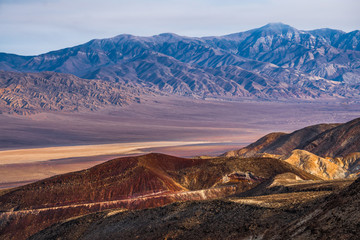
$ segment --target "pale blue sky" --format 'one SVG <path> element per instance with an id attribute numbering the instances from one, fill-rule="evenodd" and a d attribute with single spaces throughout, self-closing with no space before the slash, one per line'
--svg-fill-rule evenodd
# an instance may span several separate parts
<path id="1" fill-rule="evenodd" d="M 223 35 L 243 31 L 262 26 L 270 22 L 282 22 L 299 29 L 306 30 L 326 27 L 350 31 L 360 29 L 360 0 L 354 0 L 100 0 L 0 0 L 0 52 L 13 53 L 27 55 L 38 54 L 83 43 L 95 38 L 106 38 L 125 33 L 144 36 L 149 36 L 165 32 L 170 32 L 188 36 L 202 36 Z"/>

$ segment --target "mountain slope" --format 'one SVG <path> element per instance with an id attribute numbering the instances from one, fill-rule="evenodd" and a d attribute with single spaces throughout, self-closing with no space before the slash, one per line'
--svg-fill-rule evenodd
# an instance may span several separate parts
<path id="1" fill-rule="evenodd" d="M 358 118 L 343 124 L 321 124 L 308 127 L 295 131 L 289 134 L 281 133 L 271 133 L 261 138 L 256 142 L 242 149 L 228 152 L 223 155 L 225 156 L 253 156 L 259 153 L 266 153 L 278 155 L 287 154 L 296 149 L 303 149 L 323 157 L 344 157 L 352 153 L 360 151 L 360 118 Z"/>
<path id="2" fill-rule="evenodd" d="M 277 159 L 266 158 L 230 159 L 225 158 L 207 159 L 186 159 L 160 154 L 150 154 L 141 156 L 115 159 L 82 171 L 60 175 L 20 187 L 0 192 L 0 235 L 2 239 L 24 239 L 44 228 L 63 220 L 92 212 L 109 209 L 141 209 L 161 206 L 178 201 L 203 200 L 225 197 L 236 193 L 245 191 L 276 175 L 289 172 L 295 175 L 300 179 L 314 180 L 318 178 L 287 163 Z"/>
<path id="3" fill-rule="evenodd" d="M 359 197 L 358 180 L 351 185 L 346 187 L 340 194 L 336 193 L 326 197 L 311 197 L 311 192 L 303 191 L 293 193 L 273 194 L 251 198 L 239 198 L 233 197 L 229 199 L 175 203 L 163 207 L 144 210 L 123 212 L 119 211 L 100 212 L 65 221 L 54 225 L 30 237 L 30 239 L 51 239 L 59 236 L 66 239 L 132 239 L 136 238 L 153 239 L 280 239 L 321 239 L 329 236 L 333 239 L 357 239 L 357 230 L 359 223 Z M 261 203 L 260 198 L 265 199 L 265 203 L 271 203 L 275 206 L 285 202 L 289 203 L 279 207 L 268 207 L 268 204 Z M 321 192 L 320 187 L 312 194 Z M 290 184 L 296 188 L 296 184 Z"/>
<path id="4" fill-rule="evenodd" d="M 306 171 L 327 179 L 347 177 L 353 177 L 360 174 L 359 168 L 360 160 L 359 156 L 360 148 L 360 118 L 358 118 L 343 124 L 321 124 L 307 127 L 293 132 L 289 134 L 281 133 L 271 133 L 261 138 L 257 141 L 241 149 L 227 152 L 221 156 L 232 157 L 268 156 L 278 158 L 286 161 Z"/>
<path id="5" fill-rule="evenodd" d="M 318 136 L 302 146 L 301 148 L 314 153 L 321 156 L 333 157 L 340 156 L 345 156 L 351 153 L 356 152 L 360 152 L 360 117 L 351 121 L 336 127 L 328 131 L 318 135 Z"/>
<path id="6" fill-rule="evenodd" d="M 334 30 L 324 30 L 304 31 L 298 30 L 288 25 L 280 23 L 272 23 L 257 29 L 252 30 L 242 33 L 234 34 L 223 37 L 235 41 L 232 45 L 237 47 L 236 52 L 240 56 L 260 61 L 272 63 L 285 68 L 292 68 L 323 78 L 340 81 L 346 81 L 350 80 L 351 76 L 355 76 L 356 82 L 359 83 L 359 53 L 358 45 L 360 37 L 358 31 L 346 34 L 340 31 Z"/>
<path id="7" fill-rule="evenodd" d="M 265 236 L 270 239 L 282 239 L 286 238 L 297 239 L 321 239 L 325 237 L 329 239 L 357 239 L 360 222 L 359 214 L 360 212 L 360 180 L 359 178 L 351 185 L 338 194 L 333 194 L 324 201 L 314 207 L 312 211 L 293 222 L 282 228 L 272 232 Z"/>
<path id="8" fill-rule="evenodd" d="M 15 113 L 22 114 L 33 113 L 41 111 L 72 111 L 95 110 L 108 105 L 126 105 L 133 102 L 139 102 L 141 94 L 150 93 L 142 89 L 130 86 L 126 86 L 115 83 L 110 83 L 97 80 L 93 80 L 81 79 L 75 76 L 68 74 L 50 72 L 34 73 L 21 73 L 0 71 L 0 113 Z"/>
<path id="9" fill-rule="evenodd" d="M 293 132 L 289 134 L 281 133 L 271 133 L 261 138 L 257 141 L 244 148 L 237 150 L 231 151 L 224 154 L 224 156 L 237 156 L 248 157 L 253 156 L 259 153 L 266 153 L 278 155 L 288 154 L 295 149 L 299 149 L 300 148 L 315 137 L 324 132 L 334 128 L 339 124 L 317 124 L 319 125 L 310 126 Z"/>
<path id="10" fill-rule="evenodd" d="M 8 71 L 32 72 L 51 71 L 73 74 L 81 78 L 96 79 L 138 86 L 186 96 L 207 97 L 232 97 L 270 99 L 294 99 L 339 98 L 358 99 L 360 92 L 358 85 L 360 81 L 360 53 L 356 44 L 360 38 L 358 31 L 346 34 L 340 31 L 328 30 L 301 31 L 284 24 L 270 24 L 263 27 L 240 33 L 219 37 L 191 38 L 168 33 L 149 37 L 140 37 L 128 35 L 121 35 L 106 39 L 95 39 L 81 45 L 31 57 L 0 53 L 0 69 Z"/>

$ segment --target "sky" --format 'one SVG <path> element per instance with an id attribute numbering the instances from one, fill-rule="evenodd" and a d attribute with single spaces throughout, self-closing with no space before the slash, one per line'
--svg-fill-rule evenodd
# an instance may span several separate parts
<path id="1" fill-rule="evenodd" d="M 92 39 L 106 38 L 126 33 L 141 36 L 150 36 L 167 32 L 175 33 L 180 35 L 197 37 L 206 36 L 217 36 L 244 31 L 262 26 L 272 22 L 281 22 L 302 30 L 325 28 L 339 29 L 347 32 L 360 29 L 360 0 L 354 0 L 0 0 L 0 52 L 12 53 L 23 55 L 35 55 L 84 43 Z"/>

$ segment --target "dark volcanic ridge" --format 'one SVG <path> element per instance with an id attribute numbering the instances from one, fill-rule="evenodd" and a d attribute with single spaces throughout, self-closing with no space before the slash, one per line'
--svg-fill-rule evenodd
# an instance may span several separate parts
<path id="1" fill-rule="evenodd" d="M 184 37 L 173 34 L 162 34 L 151 37 L 140 37 L 128 35 L 121 35 L 106 39 L 96 39 L 81 45 L 47 53 L 36 56 L 20 56 L 12 54 L 0 53 L 0 70 L 20 72 L 40 72 L 47 71 L 71 74 L 84 79 L 100 79 L 107 83 L 99 88 L 99 97 L 90 94 L 94 86 L 85 86 L 89 94 L 81 93 L 87 97 L 78 105 L 96 109 L 99 99 L 116 105 L 120 99 L 129 96 L 127 91 L 115 90 L 121 86 L 131 86 L 133 91 L 139 91 L 138 88 L 172 94 L 205 98 L 245 98 L 267 100 L 278 100 L 295 99 L 300 100 L 323 99 L 335 99 L 347 101 L 359 101 L 360 89 L 360 52 L 359 47 L 360 37 L 359 30 L 349 33 L 328 29 L 308 31 L 298 30 L 284 24 L 270 24 L 259 28 L 226 36 L 197 38 Z M 71 101 L 72 105 L 76 99 L 65 96 L 59 100 L 57 95 L 48 98 L 45 93 L 48 89 L 29 80 L 29 85 L 35 92 L 35 102 L 29 102 L 34 95 L 25 91 L 9 92 L 3 97 L 8 108 L 15 106 L 19 108 L 36 105 L 46 105 L 45 109 L 57 109 L 65 106 L 60 104 L 53 106 L 56 101 Z M 75 85 L 84 85 L 84 80 L 77 79 L 69 75 L 67 80 Z M 0 80 L 4 82 L 2 88 L 7 88 L 9 76 L 2 72 Z M 77 90 L 61 85 L 66 94 L 78 94 Z M 116 99 L 107 99 L 103 96 L 104 91 L 114 95 Z M 23 85 L 13 80 L 12 90 Z M 24 102 L 18 101 L 14 103 L 12 97 L 25 98 Z M 45 95 L 42 103 L 38 98 L 40 93 Z M 27 74 L 15 78 L 30 78 Z M 109 83 L 119 83 L 115 85 Z"/>

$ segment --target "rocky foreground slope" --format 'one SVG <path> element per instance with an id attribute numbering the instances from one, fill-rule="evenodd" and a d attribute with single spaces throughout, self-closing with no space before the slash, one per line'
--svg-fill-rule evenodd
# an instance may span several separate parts
<path id="1" fill-rule="evenodd" d="M 331 195 L 318 204 L 309 212 L 295 221 L 275 231 L 271 231 L 264 236 L 264 238 L 275 239 L 285 239 L 283 238 L 300 239 L 358 239 L 359 235 L 360 219 L 360 177 L 354 183 L 340 192 L 340 193 Z"/>
<path id="2" fill-rule="evenodd" d="M 0 239 L 25 239 L 32 235 L 31 239 L 149 239 L 170 238 L 185 239 L 223 239 L 261 237 L 274 227 L 285 228 L 290 221 L 294 221 L 310 213 L 327 196 L 348 186 L 353 180 L 341 180 L 324 181 L 281 160 L 270 158 L 244 158 L 185 159 L 159 154 L 151 154 L 142 156 L 116 159 L 83 171 L 61 175 L 21 187 L 0 192 Z"/>
<path id="3" fill-rule="evenodd" d="M 118 208 L 125 209 L 141 209 L 161 206 L 178 201 L 203 200 L 225 197 L 236 193 L 245 191 L 278 174 L 290 172 L 304 180 L 314 180 L 318 178 L 287 163 L 277 159 L 268 158 L 228 159 L 224 158 L 208 159 L 184 159 L 161 154 L 150 154 L 142 156 L 115 159 L 83 171 L 61 175 L 20 187 L 6 190 L 0 194 L 0 235 L 2 239 L 23 239 L 54 223 L 77 216 L 101 210 Z"/>
<path id="4" fill-rule="evenodd" d="M 359 193 L 360 180 L 351 185 L 345 184 L 344 190 L 339 193 L 330 194 L 312 182 L 312 192 L 309 187 L 298 185 L 299 193 L 294 189 L 288 189 L 286 193 L 268 193 L 268 195 L 256 197 L 232 197 L 227 199 L 217 200 L 197 201 L 174 203 L 163 207 L 136 211 L 107 211 L 91 214 L 62 222 L 33 235 L 30 239 L 52 239 L 56 238 L 71 239 L 328 239 L 357 239 L 358 235 L 357 230 L 360 224 Z M 297 188 L 294 182 L 290 186 Z M 327 186 L 334 186 L 334 181 Z"/>

